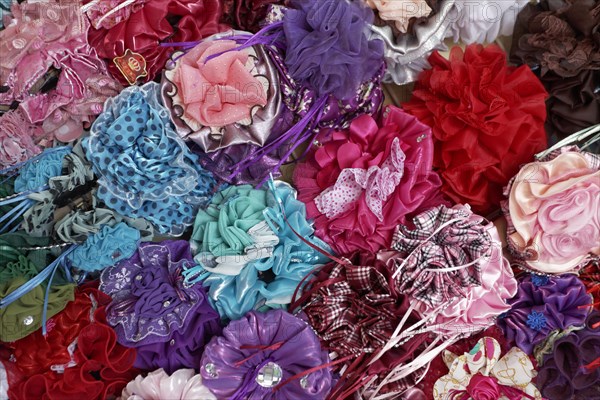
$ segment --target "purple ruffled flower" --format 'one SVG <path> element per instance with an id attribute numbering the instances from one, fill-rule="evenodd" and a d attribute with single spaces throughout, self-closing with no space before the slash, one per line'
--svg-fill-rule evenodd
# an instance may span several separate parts
<path id="1" fill-rule="evenodd" d="M 206 294 L 201 285 L 186 287 L 183 283 L 182 271 L 194 265 L 188 241 L 164 241 L 160 243 L 142 243 L 132 257 L 104 270 L 101 277 L 100 290 L 112 296 L 113 300 L 107 308 L 107 322 L 115 329 L 119 343 L 125 346 L 137 348 L 138 356 L 135 367 L 149 369 L 163 368 L 170 372 L 180 368 L 194 368 L 198 365 L 204 345 L 212 335 L 220 333 L 219 318 L 217 312 L 208 303 Z"/>
<path id="2" fill-rule="evenodd" d="M 324 399 L 331 390 L 333 383 L 330 367 L 323 367 L 303 376 L 296 376 L 310 369 L 325 365 L 330 361 L 326 351 L 322 350 L 318 338 L 307 323 L 282 310 L 271 310 L 265 313 L 250 312 L 240 320 L 232 321 L 223 331 L 223 336 L 213 338 L 206 348 L 202 358 L 201 371 L 203 382 L 218 398 L 225 398 L 233 400 L 246 399 L 310 399 L 315 400 Z M 277 387 L 282 383 L 294 376 L 297 378 Z"/>
<path id="3" fill-rule="evenodd" d="M 361 83 L 372 78 L 380 69 L 383 59 L 383 40 L 371 40 L 367 37 L 368 25 L 372 23 L 374 15 L 372 10 L 359 2 L 354 2 L 343 0 L 329 0 L 313 1 L 295 0 L 292 4 L 294 8 L 286 11 L 283 25 L 287 43 L 286 64 L 292 77 L 315 90 L 318 97 L 331 94 L 338 99 L 347 99 L 354 95 Z"/>
<path id="4" fill-rule="evenodd" d="M 556 341 L 552 353 L 546 356 L 538 374 L 537 385 L 544 397 L 550 400 L 593 399 L 600 399 L 600 368 L 596 365 L 600 360 L 600 325 L 596 325 L 600 322 L 600 314 L 596 311 L 589 315 L 585 328 L 574 332 Z"/>
<path id="5" fill-rule="evenodd" d="M 508 302 L 512 308 L 498 320 L 498 324 L 503 330 L 508 340 L 515 342 L 518 347 L 528 354 L 532 354 L 533 348 L 540 343 L 555 329 L 563 330 L 571 326 L 583 326 L 590 307 L 584 307 L 592 303 L 590 295 L 586 291 L 584 284 L 574 275 L 552 276 L 546 281 L 528 276 L 521 282 L 516 296 Z"/>

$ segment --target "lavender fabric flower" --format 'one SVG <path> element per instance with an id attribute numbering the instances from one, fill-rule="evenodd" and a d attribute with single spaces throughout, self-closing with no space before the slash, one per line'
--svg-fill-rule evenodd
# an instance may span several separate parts
<path id="1" fill-rule="evenodd" d="M 294 0 L 292 4 L 294 8 L 287 10 L 284 20 L 284 30 L 287 43 L 286 64 L 292 77 L 315 90 L 318 97 L 331 94 L 340 99 L 346 99 L 353 96 L 361 83 L 372 78 L 379 69 L 383 60 L 383 40 L 370 40 L 367 36 L 368 24 L 372 23 L 374 15 L 372 10 L 359 2 L 352 2 L 344 0 L 305 1 Z"/>
<path id="2" fill-rule="evenodd" d="M 213 338 L 206 347 L 201 364 L 201 373 L 204 384 L 220 399 L 261 399 L 265 400 L 282 399 L 306 399 L 319 400 L 325 398 L 333 386 L 331 368 L 322 366 L 330 362 L 327 352 L 322 350 L 318 338 L 307 323 L 282 310 L 271 310 L 265 313 L 251 311 L 244 317 L 229 324 L 223 331 L 223 336 Z M 305 375 L 299 375 L 315 367 L 321 367 Z M 286 382 L 291 376 L 296 378 Z"/>
<path id="3" fill-rule="evenodd" d="M 554 329 L 564 330 L 571 326 L 583 326 L 590 307 L 584 307 L 592 303 L 590 295 L 586 291 L 584 284 L 574 275 L 552 276 L 546 279 L 527 277 L 521 282 L 516 296 L 508 302 L 512 308 L 497 321 L 508 339 L 515 342 L 518 347 L 528 354 L 532 354 L 534 346 L 542 342 Z"/>
<path id="4" fill-rule="evenodd" d="M 136 367 L 148 369 L 163 368 L 168 371 L 173 371 L 179 368 L 197 367 L 206 340 L 214 334 L 219 334 L 218 315 L 208 302 L 206 294 L 201 285 L 184 286 L 183 282 L 182 271 L 194 265 L 188 241 L 164 241 L 160 243 L 142 243 L 137 251 L 132 257 L 104 270 L 101 276 L 100 290 L 112 296 L 113 300 L 107 308 L 107 322 L 115 329 L 119 343 L 129 347 L 136 347 L 138 351 Z"/>
<path id="5" fill-rule="evenodd" d="M 596 311 L 589 315 L 584 329 L 573 332 L 566 336 L 561 338 L 554 343 L 553 352 L 545 357 L 537 378 L 537 384 L 544 397 L 550 400 L 595 399 L 600 399 L 600 369 L 597 365 L 600 361 L 600 314 Z"/>

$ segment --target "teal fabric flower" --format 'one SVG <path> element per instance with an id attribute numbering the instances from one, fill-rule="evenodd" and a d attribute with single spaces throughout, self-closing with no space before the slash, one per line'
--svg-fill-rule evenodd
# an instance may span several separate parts
<path id="1" fill-rule="evenodd" d="M 79 269 L 90 272 L 102 270 L 132 256 L 138 248 L 138 244 L 140 240 L 140 232 L 124 223 L 120 222 L 112 227 L 107 225 L 103 226 L 100 231 L 88 237 L 84 244 L 77 247 L 68 257 L 74 267 Z"/>
<path id="2" fill-rule="evenodd" d="M 325 251 L 331 251 L 327 245 L 315 237 L 312 225 L 306 218 L 305 205 L 296 199 L 296 191 L 287 184 L 279 183 L 273 193 L 265 189 L 254 189 L 247 185 L 231 187 L 215 195 L 210 206 L 198 213 L 191 241 L 196 261 L 201 267 L 201 271 L 188 271 L 189 276 L 198 276 L 208 290 L 211 302 L 222 317 L 233 320 L 238 319 L 252 309 L 286 308 L 296 288 L 305 276 L 317 266 L 329 262 L 328 258 L 312 248 L 293 232 L 291 227 L 303 238 Z M 291 228 L 286 222 L 280 207 L 280 200 Z"/>

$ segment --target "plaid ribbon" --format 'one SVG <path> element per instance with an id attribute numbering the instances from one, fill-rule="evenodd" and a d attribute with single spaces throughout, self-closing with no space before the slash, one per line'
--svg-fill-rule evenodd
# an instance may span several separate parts
<path id="1" fill-rule="evenodd" d="M 401 252 L 403 259 L 396 260 L 396 265 L 402 268 L 396 279 L 397 287 L 399 291 L 423 302 L 432 307 L 449 301 L 459 296 L 465 296 L 467 287 L 481 284 L 481 265 L 491 253 L 493 243 L 486 226 L 490 223 L 483 218 L 472 213 L 469 208 L 462 206 L 451 208 L 439 206 L 421 214 L 414 218 L 415 230 L 410 230 L 405 226 L 399 226 L 393 238 L 392 248 Z M 455 266 L 456 270 L 451 271 L 443 270 Z M 450 223 L 448 226 L 441 228 L 445 223 Z M 460 269 L 467 264 L 472 264 Z"/>

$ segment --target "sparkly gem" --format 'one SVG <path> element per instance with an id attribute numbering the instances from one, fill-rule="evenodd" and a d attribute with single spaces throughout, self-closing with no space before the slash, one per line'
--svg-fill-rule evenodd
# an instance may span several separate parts
<path id="1" fill-rule="evenodd" d="M 204 368 L 209 377 L 214 378 L 216 378 L 218 375 L 215 365 L 211 363 L 209 363 L 205 365 Z"/>
<path id="2" fill-rule="evenodd" d="M 24 325 L 28 326 L 32 324 L 34 321 L 34 320 L 33 316 L 26 316 L 23 321 Z"/>
<path id="3" fill-rule="evenodd" d="M 138 281 L 142 280 L 144 278 L 140 275 L 137 275 L 135 279 Z"/>
<path id="4" fill-rule="evenodd" d="M 167 302 L 166 300 L 163 304 L 163 308 L 164 306 L 165 308 L 169 306 L 171 303 L 171 302 L 167 300 Z"/>
<path id="5" fill-rule="evenodd" d="M 260 369 L 256 377 L 256 381 L 259 385 L 263 387 L 270 388 L 275 386 L 281 382 L 282 376 L 282 370 L 280 366 L 273 362 L 269 362 Z"/>
<path id="6" fill-rule="evenodd" d="M 171 346 L 174 346 L 175 344 L 175 340 L 173 339 L 172 338 L 170 342 L 169 342 Z"/>
<path id="7" fill-rule="evenodd" d="M 300 379 L 300 386 L 304 389 L 306 389 L 308 386 L 308 376 L 305 376 Z"/>
<path id="8" fill-rule="evenodd" d="M 419 143 L 428 136 L 425 134 L 420 135 L 419 137 L 417 137 L 416 141 Z"/>

